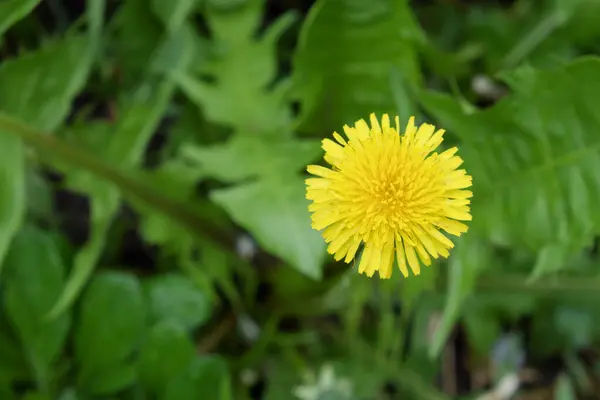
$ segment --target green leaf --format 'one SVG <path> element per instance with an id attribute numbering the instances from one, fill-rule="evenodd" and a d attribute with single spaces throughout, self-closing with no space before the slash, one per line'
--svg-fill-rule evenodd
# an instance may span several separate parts
<path id="1" fill-rule="evenodd" d="M 177 30 L 184 23 L 186 19 L 196 6 L 196 0 L 176 0 L 168 2 L 160 0 L 151 0 L 151 6 L 156 16 L 164 22 L 168 31 L 173 32 Z"/>
<path id="2" fill-rule="evenodd" d="M 473 304 L 465 308 L 464 324 L 470 345 L 474 348 L 478 355 L 483 356 L 488 355 L 494 344 L 500 335 L 501 329 L 499 320 L 495 313 L 490 308 L 477 304 Z"/>
<path id="3" fill-rule="evenodd" d="M 575 9 L 564 30 L 563 34 L 569 37 L 570 40 L 580 45 L 589 44 L 594 45 L 598 36 L 600 35 L 600 20 L 599 16 L 600 10 L 600 3 L 594 0 L 579 0 L 581 1 L 569 2 L 559 2 L 561 6 L 571 6 L 570 3 L 575 3 L 577 7 Z"/>
<path id="4" fill-rule="evenodd" d="M 406 81 L 418 86 L 422 80 L 415 45 L 422 35 L 407 0 L 376 0 L 367 2 L 351 0 L 319 0 L 312 7 L 303 25 L 294 62 L 298 78 L 306 85 L 321 84 L 320 98 L 312 110 L 308 110 L 301 129 L 313 132 L 339 130 L 345 124 L 350 124 L 372 112 L 395 114 L 396 106 L 390 87 L 391 71 L 396 69 Z"/>
<path id="5" fill-rule="evenodd" d="M 0 66 L 0 86 L 2 93 L 0 100 L 0 110 L 16 117 L 43 131 L 52 132 L 61 124 L 70 111 L 72 100 L 86 82 L 90 66 L 90 58 L 81 56 L 86 53 L 90 42 L 86 36 L 72 35 L 60 40 L 54 40 L 46 44 L 38 50 L 4 62 Z"/>
<path id="6" fill-rule="evenodd" d="M 191 280 L 182 275 L 173 273 L 170 273 L 154 277 L 145 282 L 144 287 L 149 303 L 149 310 L 152 320 L 155 322 L 170 320 L 179 324 L 185 329 L 190 330 L 197 328 L 208 320 L 211 315 L 211 306 L 207 298 L 202 291 L 197 288 Z"/>
<path id="7" fill-rule="evenodd" d="M 137 380 L 137 366 L 132 362 L 120 362 L 113 365 L 99 369 L 94 373 L 86 377 L 85 383 L 87 392 L 97 395 L 106 395 L 120 391 L 132 385 Z"/>
<path id="8" fill-rule="evenodd" d="M 411 116 L 415 116 L 417 111 L 413 99 L 413 95 L 411 88 L 410 81 L 405 77 L 403 73 L 396 68 L 393 67 L 390 78 L 390 87 L 394 99 L 396 112 L 400 120 L 404 122 L 408 121 Z"/>
<path id="9" fill-rule="evenodd" d="M 443 349 L 447 340 L 451 333 L 454 325 L 460 316 L 461 311 L 461 307 L 466 299 L 470 296 L 475 286 L 476 280 L 482 270 L 488 267 L 491 259 L 490 250 L 487 243 L 484 243 L 472 234 L 467 234 L 458 240 L 452 254 L 448 264 L 449 273 L 447 298 L 442 318 L 434 333 L 428 355 L 432 358 L 437 357 Z"/>
<path id="10" fill-rule="evenodd" d="M 292 115 L 288 97 L 290 86 L 289 79 L 276 82 L 278 61 L 276 47 L 279 38 L 295 19 L 295 14 L 285 14 L 271 24 L 262 35 L 256 38 L 257 31 L 262 21 L 263 0 L 250 0 L 234 10 L 225 11 L 209 6 L 206 15 L 211 31 L 215 53 L 211 63 L 204 68 L 204 75 L 212 78 L 213 83 L 208 83 L 190 74 L 178 73 L 175 77 L 182 91 L 196 104 L 201 107 L 209 121 L 230 126 L 237 132 L 278 136 L 291 134 Z"/>
<path id="11" fill-rule="evenodd" d="M 70 187 L 90 196 L 91 220 L 91 229 L 90 236 L 87 242 L 75 256 L 74 265 L 65 288 L 59 300 L 54 306 L 51 312 L 51 316 L 56 316 L 72 304 L 89 278 L 105 245 L 106 235 L 119 208 L 121 200 L 119 190 L 113 185 L 106 182 L 94 180 L 88 170 L 75 170 L 70 173 L 68 180 Z M 140 161 L 147 144 L 154 133 L 170 101 L 173 91 L 173 85 L 167 82 L 157 87 L 150 85 L 144 85 L 137 91 L 133 97 L 124 99 L 123 116 L 116 127 L 110 141 L 103 147 L 97 149 L 103 156 L 105 162 L 121 167 L 130 168 L 136 166 Z"/>
<path id="12" fill-rule="evenodd" d="M 144 386 L 153 394 L 162 394 L 170 380 L 175 376 L 182 374 L 195 356 L 196 351 L 194 345 L 191 341 L 186 330 L 179 324 L 175 321 L 168 320 L 160 322 L 152 328 L 141 349 L 139 363 L 139 371 L 140 379 Z"/>
<path id="13" fill-rule="evenodd" d="M 555 385 L 554 395 L 556 400 L 576 400 L 577 398 L 576 392 L 573 384 L 568 376 L 564 373 L 562 373 L 557 380 L 556 387 Z"/>
<path id="14" fill-rule="evenodd" d="M 103 125 L 107 137 L 111 132 L 110 139 L 97 146 L 95 151 L 101 155 L 105 163 L 128 169 L 135 167 L 141 162 L 147 145 L 162 120 L 174 92 L 174 85 L 169 79 L 157 84 L 151 83 L 154 79 L 140 85 L 132 94 L 128 94 L 119 99 L 120 119 L 115 127 Z M 91 206 L 91 231 L 87 242 L 75 257 L 74 267 L 61 297 L 51 310 L 51 316 L 57 316 L 74 301 L 89 278 L 105 245 L 106 234 L 112 223 L 121 201 L 119 190 L 112 182 L 100 181 L 93 178 L 96 171 L 80 168 L 73 171 L 70 165 L 66 169 L 70 187 L 90 196 Z M 175 70 L 185 67 L 192 59 L 192 48 L 185 30 L 182 35 L 167 39 L 159 48 L 159 52 L 153 60 L 157 64 L 163 65 L 162 58 L 166 54 L 170 55 L 171 67 Z"/>
<path id="15" fill-rule="evenodd" d="M 222 213 L 215 204 L 207 202 L 201 202 L 201 206 L 191 205 L 180 199 L 174 198 L 164 191 L 151 185 L 147 178 L 152 175 L 144 174 L 138 171 L 135 175 L 118 169 L 102 161 L 95 155 L 72 146 L 59 139 L 43 134 L 12 118 L 0 113 L 0 126 L 5 127 L 10 134 L 20 138 L 29 145 L 36 149 L 41 157 L 55 157 L 73 168 L 89 171 L 94 178 L 104 182 L 109 182 L 119 188 L 125 197 L 141 209 L 147 211 L 151 209 L 168 217 L 172 223 L 182 229 L 188 230 L 189 236 L 205 240 L 221 250 L 229 251 L 235 244 L 233 236 L 228 228 L 231 222 L 221 219 Z M 215 213 L 218 218 L 215 222 Z"/>
<path id="16" fill-rule="evenodd" d="M 117 65 L 123 72 L 125 84 L 131 85 L 135 82 L 139 82 L 140 76 L 140 71 L 146 71 L 149 62 L 161 38 L 163 31 L 160 21 L 152 12 L 150 2 L 146 0 L 126 0 L 118 10 L 114 18 L 116 29 L 116 37 L 114 41 Z"/>
<path id="17" fill-rule="evenodd" d="M 0 397 L 1 399 L 3 385 L 9 385 L 16 380 L 26 380 L 30 378 L 29 367 L 22 348 L 21 344 L 10 326 L 4 311 L 5 306 L 1 303 L 4 299 L 0 296 Z"/>
<path id="18" fill-rule="evenodd" d="M 78 398 L 77 394 L 75 390 L 71 388 L 66 388 L 64 389 L 63 389 L 59 396 L 57 400 L 78 400 Z"/>
<path id="19" fill-rule="evenodd" d="M 0 37 L 13 25 L 28 14 L 36 7 L 40 0 L 6 0 L 0 3 Z"/>
<path id="20" fill-rule="evenodd" d="M 483 230 L 491 237 L 501 240 L 504 244 L 539 249 L 550 243 L 583 246 L 600 230 L 600 214 L 595 209 L 596 201 L 600 196 L 600 159 L 598 153 L 600 146 L 600 121 L 593 106 L 599 99 L 600 85 L 599 74 L 600 60 L 596 58 L 584 58 L 565 66 L 550 70 L 538 70 L 523 67 L 504 76 L 514 93 L 493 107 L 470 115 L 449 113 L 447 109 L 439 113 L 435 103 L 430 105 L 428 95 L 422 97 L 423 103 L 430 112 L 439 117 L 444 127 L 461 136 L 460 155 L 464 158 L 466 168 L 473 176 L 473 226 Z"/>
<path id="21" fill-rule="evenodd" d="M 51 400 L 51 397 L 48 395 L 40 392 L 34 391 L 29 391 L 25 393 L 25 394 L 22 398 L 22 400 Z"/>
<path id="22" fill-rule="evenodd" d="M 408 313 L 417 305 L 420 297 L 430 291 L 435 290 L 435 284 L 439 275 L 440 267 L 439 263 L 435 263 L 435 264 L 421 270 L 421 274 L 410 280 L 402 280 L 401 282 L 400 297 L 403 305 Z"/>
<path id="23" fill-rule="evenodd" d="M 5 283 L 5 313 L 17 332 L 39 385 L 46 385 L 51 364 L 55 361 L 60 354 L 67 336 L 71 318 L 67 313 L 54 320 L 46 320 L 45 316 L 51 304 L 57 299 L 64 280 L 65 266 L 61 259 L 58 247 L 46 233 L 36 228 L 25 227 L 16 236 L 5 260 L 6 272 Z"/>
<path id="24" fill-rule="evenodd" d="M 81 56 L 86 53 L 87 41 L 85 37 L 72 36 L 61 40 L 55 40 L 36 52 L 27 53 L 15 59 L 4 61 L 0 66 L 0 110 L 28 122 L 37 128 L 49 131 L 54 131 L 67 115 L 74 97 L 84 84 L 90 67 L 89 58 Z M 23 146 L 19 140 L 0 129 L 0 148 L 2 152 L 0 159 L 0 179 L 3 189 L 0 198 L 0 264 L 14 235 L 21 223 L 25 209 L 25 182 Z"/>
<path id="25" fill-rule="evenodd" d="M 168 384 L 166 388 L 165 393 L 161 400 L 196 400 L 200 398 L 219 400 L 229 400 L 233 399 L 230 378 L 225 362 L 220 358 L 213 356 L 204 356 L 206 357 L 194 359 L 188 366 L 185 371 L 172 379 Z"/>
<path id="26" fill-rule="evenodd" d="M 306 165 L 318 158 L 321 151 L 319 142 L 312 140 L 284 139 L 280 140 L 266 140 L 260 137 L 241 135 L 236 135 L 224 144 L 204 147 L 189 145 L 183 145 L 182 154 L 186 159 L 197 163 L 204 176 L 216 178 L 222 181 L 234 183 L 250 178 L 279 175 L 283 172 L 298 172 L 305 169 Z"/>
<path id="27" fill-rule="evenodd" d="M 595 316 L 588 310 L 575 308 L 567 306 L 559 306 L 554 313 L 554 323 L 556 327 L 556 331 L 565 339 L 569 348 L 576 349 L 591 345 L 593 336 L 594 324 Z"/>
<path id="28" fill-rule="evenodd" d="M 211 193 L 211 199 L 224 208 L 237 223 L 252 233 L 258 242 L 266 249 L 289 263 L 303 274 L 315 279 L 320 279 L 322 275 L 322 265 L 325 254 L 325 242 L 319 234 L 311 228 L 308 210 L 308 203 L 305 197 L 305 187 L 301 176 L 284 176 L 241 185 L 227 189 L 218 190 Z"/>
<path id="29" fill-rule="evenodd" d="M 543 247 L 538 254 L 538 256 L 529 280 L 530 282 L 536 280 L 541 277 L 558 271 L 564 268 L 569 258 L 573 253 L 573 249 L 563 244 L 556 244 L 550 243 Z"/>
<path id="30" fill-rule="evenodd" d="M 75 333 L 75 355 L 80 366 L 79 379 L 82 384 L 89 389 L 99 390 L 98 376 L 105 374 L 111 369 L 127 369 L 126 362 L 136 348 L 145 327 L 145 311 L 141 288 L 137 279 L 133 276 L 127 274 L 114 272 L 107 272 L 98 275 L 93 279 L 82 297 L 78 322 Z"/>

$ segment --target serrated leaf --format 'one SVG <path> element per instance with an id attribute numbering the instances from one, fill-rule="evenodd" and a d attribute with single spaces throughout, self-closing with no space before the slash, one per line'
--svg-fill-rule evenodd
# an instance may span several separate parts
<path id="1" fill-rule="evenodd" d="M 423 103 L 431 113 L 438 116 L 444 128 L 460 134 L 463 141 L 459 148 L 466 167 L 473 177 L 473 227 L 482 228 L 490 236 L 508 245 L 540 249 L 550 243 L 583 246 L 600 228 L 600 213 L 595 212 L 595 205 L 600 195 L 600 158 L 598 154 L 600 122 L 593 105 L 599 100 L 600 86 L 599 74 L 600 60 L 596 58 L 584 58 L 560 68 L 549 70 L 537 70 L 530 67 L 519 69 L 505 76 L 514 93 L 493 107 L 470 115 L 453 113 L 444 110 L 438 113 L 439 102 L 430 105 L 428 94 L 422 97 Z"/>
<path id="2" fill-rule="evenodd" d="M 276 50 L 277 41 L 294 20 L 296 15 L 290 13 L 285 14 L 273 22 L 261 36 L 255 38 L 262 19 L 263 0 L 249 0 L 234 11 L 224 11 L 210 6 L 206 14 L 211 30 L 215 52 L 210 64 L 203 68 L 204 75 L 210 77 L 213 82 L 209 83 L 191 74 L 179 73 L 174 76 L 182 91 L 201 108 L 210 121 L 232 127 L 236 132 L 279 136 L 291 134 L 292 115 L 288 97 L 291 82 L 287 79 L 276 82 L 278 61 Z"/>
<path id="3" fill-rule="evenodd" d="M 202 358 L 197 358 L 192 361 L 182 373 L 174 377 L 168 384 L 161 400 L 196 400 L 200 398 L 219 400 L 233 400 L 230 377 L 226 364 L 221 358 L 214 356 L 206 356 Z"/>
<path id="4" fill-rule="evenodd" d="M 322 275 L 322 265 L 325 254 L 325 242 L 319 234 L 311 228 L 308 210 L 308 203 L 305 198 L 305 187 L 301 176 L 293 176 L 276 177 L 242 185 L 227 189 L 218 190 L 211 193 L 211 199 L 224 208 L 235 221 L 253 234 L 257 241 L 266 249 L 289 263 L 300 272 L 314 279 L 320 279 Z"/>
<path id="5" fill-rule="evenodd" d="M 203 147 L 191 145 L 184 145 L 181 151 L 186 160 L 193 161 L 197 163 L 204 176 L 218 179 L 224 182 L 235 183 L 249 178 L 266 177 L 287 172 L 298 172 L 304 169 L 306 165 L 318 158 L 321 150 L 319 142 L 314 140 L 285 139 L 279 140 L 267 140 L 261 137 L 242 135 L 236 135 L 224 144 Z"/>
<path id="6" fill-rule="evenodd" d="M 349 0 L 319 0 L 312 7 L 303 25 L 294 62 L 299 79 L 307 86 L 318 82 L 321 86 L 320 98 L 312 110 L 307 110 L 301 129 L 313 132 L 339 130 L 345 124 L 351 124 L 357 119 L 374 112 L 395 114 L 396 108 L 390 88 L 390 72 L 396 68 L 406 81 L 417 86 L 422 79 L 414 46 L 422 35 L 407 0 L 377 0 L 368 2 Z"/>
<path id="7" fill-rule="evenodd" d="M 145 327 L 145 311 L 141 288 L 137 280 L 134 276 L 122 273 L 112 272 L 107 272 L 98 275 L 93 279 L 82 297 L 78 322 L 74 336 L 76 358 L 80 366 L 79 373 L 79 380 L 85 387 L 98 389 L 93 383 L 96 376 L 105 372 L 110 368 L 118 368 L 125 367 L 126 362 L 136 347 Z"/>
<path id="8" fill-rule="evenodd" d="M 184 372 L 189 364 L 194 359 L 196 351 L 194 345 L 191 341 L 186 330 L 179 324 L 175 321 L 170 320 L 160 322 L 152 328 L 141 349 L 139 363 L 139 370 L 140 380 L 145 387 L 149 392 L 157 395 L 163 393 L 169 381 L 174 377 Z"/>
<path id="9" fill-rule="evenodd" d="M 25 227 L 16 236 L 5 260 L 6 272 L 4 285 L 6 290 L 4 307 L 7 316 L 18 335 L 31 367 L 35 372 L 40 384 L 45 384 L 51 365 L 60 354 L 68 333 L 70 322 L 70 317 L 67 313 L 54 320 L 50 321 L 45 319 L 50 304 L 57 299 L 64 280 L 65 266 L 56 244 L 45 232 L 33 227 Z"/>
<path id="10" fill-rule="evenodd" d="M 170 273 L 154 277 L 144 283 L 144 287 L 149 307 L 150 316 L 154 322 L 167 321 L 167 320 L 175 322 L 180 325 L 185 329 L 192 330 L 204 323 L 210 318 L 211 306 L 207 297 L 189 278 L 179 274 Z"/>

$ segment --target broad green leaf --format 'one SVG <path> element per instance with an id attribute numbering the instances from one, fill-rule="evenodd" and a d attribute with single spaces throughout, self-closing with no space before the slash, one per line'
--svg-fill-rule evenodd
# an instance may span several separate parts
<path id="1" fill-rule="evenodd" d="M 351 124 L 372 112 L 396 114 L 396 105 L 390 87 L 391 70 L 397 70 L 406 82 L 416 85 L 420 85 L 421 77 L 415 46 L 422 35 L 407 0 L 375 0 L 371 1 L 339 0 L 319 0 L 312 7 L 303 25 L 294 63 L 298 78 L 306 85 L 312 85 L 316 82 L 321 85 L 320 99 L 311 110 L 306 110 L 305 119 L 301 129 L 313 132 L 339 130 L 345 124 Z"/>
<path id="2" fill-rule="evenodd" d="M 416 116 L 416 107 L 413 99 L 413 95 L 409 81 L 406 78 L 403 73 L 396 68 L 391 70 L 390 83 L 391 90 L 395 104 L 396 114 L 398 116 L 401 123 L 406 123 L 411 116 Z"/>
<path id="3" fill-rule="evenodd" d="M 195 400 L 200 399 L 229 400 L 233 399 L 230 376 L 226 364 L 222 359 L 215 356 L 206 356 L 201 358 L 197 358 L 192 361 L 182 373 L 174 377 L 167 385 L 164 395 L 160 400 Z"/>
<path id="4" fill-rule="evenodd" d="M 461 308 L 464 302 L 471 294 L 475 286 L 476 280 L 482 270 L 488 267 L 491 261 L 490 249 L 487 244 L 483 242 L 472 234 L 467 234 L 458 240 L 448 263 L 448 291 L 442 318 L 433 335 L 429 352 L 431 358 L 437 357 L 443 349 L 447 340 L 451 333 L 453 328 L 461 313 Z"/>
<path id="5" fill-rule="evenodd" d="M 14 24 L 23 18 L 33 10 L 41 0 L 5 0 L 0 3 L 0 37 Z"/>
<path id="6" fill-rule="evenodd" d="M 490 237 L 520 248 L 540 249 L 549 244 L 583 245 L 600 230 L 600 214 L 594 209 L 600 194 L 600 158 L 598 154 L 600 122 L 592 105 L 599 101 L 600 85 L 599 74 L 600 60 L 596 58 L 584 58 L 565 66 L 549 70 L 539 70 L 524 67 L 504 76 L 514 92 L 494 107 L 470 115 L 448 112 L 447 108 L 438 112 L 439 101 L 430 104 L 431 96 L 423 95 L 423 103 L 430 112 L 438 117 L 442 126 L 461 136 L 460 155 L 464 158 L 467 171 L 473 175 L 473 227 L 483 228 Z"/>
<path id="7" fill-rule="evenodd" d="M 266 140 L 260 137 L 241 135 L 236 135 L 224 144 L 203 147 L 191 145 L 182 146 L 182 154 L 186 159 L 197 163 L 204 176 L 216 178 L 222 181 L 234 183 L 250 178 L 273 176 L 285 172 L 298 172 L 305 169 L 306 165 L 318 158 L 321 150 L 319 141 L 310 140 L 287 139 L 279 140 Z"/>
<path id="8" fill-rule="evenodd" d="M 5 260 L 6 274 L 4 283 L 5 287 L 5 311 L 20 339 L 27 358 L 38 379 L 38 384 L 46 385 L 51 364 L 57 359 L 61 352 L 68 333 L 70 322 L 70 314 L 65 314 L 54 320 L 46 320 L 45 317 L 51 304 L 57 299 L 64 281 L 65 267 L 56 244 L 45 232 L 33 227 L 25 227 L 16 236 Z"/>
<path id="9" fill-rule="evenodd" d="M 109 366 L 103 367 L 86 377 L 85 381 L 85 390 L 91 394 L 100 395 L 106 395 L 118 392 L 134 384 L 137 378 L 137 369 L 135 363 L 131 361 L 119 362 Z"/>
<path id="10" fill-rule="evenodd" d="M 480 49 L 485 66 L 492 72 L 525 64 L 538 66 L 547 65 L 552 65 L 577 56 L 572 44 L 565 40 L 565 35 L 560 34 L 560 30 L 569 30 L 568 21 L 580 0 L 567 1 L 542 0 L 537 3 L 522 2 L 518 5 L 519 11 L 512 13 L 501 7 L 490 8 L 474 7 L 469 9 L 466 20 L 462 23 L 466 26 L 466 32 Z"/>
<path id="11" fill-rule="evenodd" d="M 34 127 L 47 132 L 52 132 L 59 126 L 70 111 L 72 100 L 86 82 L 90 67 L 90 58 L 86 57 L 89 40 L 86 36 L 74 35 L 59 39 L 55 39 L 45 44 L 37 51 L 24 54 L 16 58 L 5 61 L 0 65 L 0 87 L 2 91 L 0 98 L 0 110 L 6 113 L 21 119 Z"/>
<path id="12" fill-rule="evenodd" d="M 171 378 L 184 372 L 189 364 L 194 359 L 196 351 L 194 345 L 191 341 L 187 331 L 179 324 L 175 321 L 162 321 L 153 327 L 142 346 L 140 351 L 139 366 L 139 374 L 141 382 L 150 393 L 157 394 L 162 394 Z"/>
<path id="13" fill-rule="evenodd" d="M 0 296 L 0 389 L 3 387 L 4 384 L 9 385 L 16 380 L 27 380 L 30 375 L 29 366 L 22 346 L 8 321 L 4 311 L 5 305 L 2 304 L 4 299 Z M 0 390 L 0 398 L 1 398 L 2 391 Z"/>
<path id="14" fill-rule="evenodd" d="M 26 121 L 36 128 L 48 131 L 54 131 L 68 114 L 73 99 L 85 82 L 90 66 L 90 58 L 81 55 L 86 54 L 87 38 L 80 36 L 71 36 L 64 39 L 52 41 L 36 52 L 27 53 L 17 58 L 5 61 L 0 66 L 0 111 Z M 0 198 L 0 266 L 9 245 L 21 222 L 26 207 L 25 192 L 25 181 L 23 147 L 19 139 L 11 136 L 0 126 L 0 179 L 3 189 Z"/>
<path id="15" fill-rule="evenodd" d="M 79 372 L 79 380 L 87 388 L 99 389 L 94 383 L 99 374 L 104 376 L 110 369 L 125 368 L 129 358 L 137 346 L 145 326 L 145 311 L 142 292 L 139 282 L 135 277 L 127 274 L 114 272 L 107 272 L 98 275 L 93 279 L 82 297 L 78 321 L 74 337 L 76 358 L 80 367 Z"/>
<path id="16" fill-rule="evenodd" d="M 0 195 L 0 272 L 3 264 L 2 262 L 13 238 L 22 222 L 24 216 L 26 204 L 25 194 L 26 190 L 25 183 L 25 170 L 24 149 L 19 139 L 8 135 L 0 126 L 0 183 L 3 189 Z"/>
<path id="17" fill-rule="evenodd" d="M 322 275 L 322 265 L 325 254 L 325 243 L 320 234 L 311 228 L 308 210 L 308 203 L 305 198 L 305 186 L 301 176 L 287 176 L 275 177 L 226 189 L 218 190 L 211 193 L 211 199 L 224 208 L 237 223 L 252 233 L 258 242 L 267 250 L 280 257 L 304 274 L 315 279 L 320 279 Z"/>
<path id="18" fill-rule="evenodd" d="M 153 322 L 157 322 L 169 320 L 181 325 L 184 329 L 191 330 L 196 328 L 207 321 L 211 315 L 211 306 L 207 297 L 190 279 L 182 275 L 173 273 L 169 273 L 151 278 L 145 282 L 144 287 L 149 305 L 149 311 Z"/>
<path id="19" fill-rule="evenodd" d="M 595 0 L 582 0 L 574 2 L 560 1 L 561 6 L 573 7 L 571 3 L 575 3 L 576 7 L 564 30 L 563 34 L 576 43 L 581 45 L 590 44 L 596 44 L 597 39 L 600 34 L 600 3 Z"/>
<path id="20" fill-rule="evenodd" d="M 190 74 L 178 73 L 175 77 L 181 89 L 193 102 L 199 106 L 210 121 L 232 127 L 236 132 L 277 136 L 290 135 L 292 115 L 288 97 L 290 82 L 286 80 L 276 82 L 278 61 L 276 50 L 278 40 L 295 19 L 294 14 L 285 14 L 270 25 L 263 34 L 256 38 L 257 31 L 262 21 L 263 0 L 249 0 L 234 11 L 225 11 L 209 6 L 206 14 L 216 50 L 211 63 L 204 68 L 204 75 L 212 78 L 213 83 L 208 83 Z"/>

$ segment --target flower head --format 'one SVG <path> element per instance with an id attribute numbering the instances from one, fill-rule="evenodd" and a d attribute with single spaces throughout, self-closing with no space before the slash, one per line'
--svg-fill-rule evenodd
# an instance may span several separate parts
<path id="1" fill-rule="evenodd" d="M 420 261 L 426 265 L 431 265 L 431 258 L 447 257 L 454 244 L 441 230 L 456 236 L 466 232 L 467 226 L 461 222 L 471 220 L 469 203 L 473 193 L 465 189 L 472 185 L 472 179 L 464 169 L 457 169 L 463 162 L 454 147 L 440 153 L 434 152 L 443 140 L 444 129 L 436 130 L 431 124 L 414 125 L 414 117 L 410 118 L 404 134 L 400 135 L 399 118 L 395 117 L 395 127 L 390 126 L 389 116 L 384 113 L 380 124 L 375 115 L 370 115 L 371 128 L 363 119 L 356 122 L 354 127 L 343 126 L 348 141 L 336 132 L 332 133 L 336 142 L 326 138 L 322 142 L 326 160 L 332 168 L 313 165 L 308 166 L 308 172 L 316 177 L 307 179 L 307 198 L 313 202 L 309 205 L 313 229 L 320 230 L 328 244 L 328 252 L 338 260 L 344 259 L 347 264 L 354 258 L 360 246 L 364 245 L 358 270 L 371 278 L 377 270 L 381 278 L 390 278 L 395 254 L 402 275 L 409 276 L 407 264 L 416 276 L 420 273 Z"/>

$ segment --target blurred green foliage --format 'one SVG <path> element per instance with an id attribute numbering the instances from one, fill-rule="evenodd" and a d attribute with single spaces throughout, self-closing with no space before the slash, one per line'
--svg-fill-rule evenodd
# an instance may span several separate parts
<path id="1" fill-rule="evenodd" d="M 37 400 L 132 399 L 183 400 L 190 399 L 475 399 L 507 377 L 523 374 L 524 366 L 552 379 L 551 399 L 597 397 L 600 287 L 598 250 L 600 185 L 600 2 L 593 0 L 446 1 L 370 0 L 171 0 L 46 0 L 0 0 L 0 398 Z M 397 273 L 390 281 L 370 280 L 328 257 L 321 234 L 311 229 L 304 191 L 305 165 L 321 161 L 320 139 L 374 111 L 431 121 L 448 131 L 446 144 L 457 145 L 474 182 L 473 219 L 468 234 L 458 240 L 451 257 L 406 280 Z M 485 375 L 484 385 L 474 382 L 481 369 Z"/>

